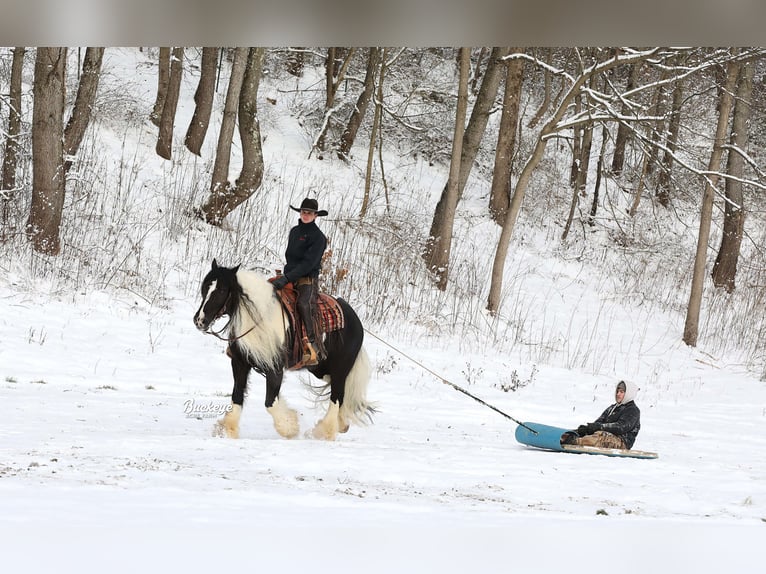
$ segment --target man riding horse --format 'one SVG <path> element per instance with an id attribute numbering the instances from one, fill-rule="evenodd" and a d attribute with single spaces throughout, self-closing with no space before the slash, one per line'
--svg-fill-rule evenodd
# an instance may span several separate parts
<path id="1" fill-rule="evenodd" d="M 290 230 L 287 247 L 285 253 L 286 263 L 283 274 L 272 280 L 273 287 L 279 291 L 291 282 L 298 292 L 297 310 L 307 335 L 303 339 L 303 366 L 312 366 L 317 364 L 319 360 L 316 347 L 316 330 L 314 319 L 317 306 L 318 286 L 318 278 L 321 268 L 322 259 L 328 240 L 316 224 L 316 217 L 328 215 L 327 210 L 318 210 L 318 200 L 306 197 L 298 208 L 290 205 L 291 209 L 300 213 L 299 223 Z"/>

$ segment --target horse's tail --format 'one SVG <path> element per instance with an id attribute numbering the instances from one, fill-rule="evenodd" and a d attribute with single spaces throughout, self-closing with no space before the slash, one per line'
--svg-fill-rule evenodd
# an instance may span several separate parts
<path id="1" fill-rule="evenodd" d="M 361 346 L 353 366 L 346 379 L 343 403 L 340 410 L 340 415 L 344 420 L 358 424 L 365 425 L 372 422 L 372 416 L 376 411 L 375 405 L 367 402 L 367 388 L 371 375 L 371 365 L 365 348 Z"/>

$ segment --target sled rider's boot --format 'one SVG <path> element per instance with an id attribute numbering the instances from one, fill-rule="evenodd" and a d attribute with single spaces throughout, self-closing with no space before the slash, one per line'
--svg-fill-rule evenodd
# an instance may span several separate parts
<path id="1" fill-rule="evenodd" d="M 560 445 L 576 445 L 578 437 L 577 433 L 572 431 L 568 431 L 563 433 L 560 439 Z"/>
<path id="2" fill-rule="evenodd" d="M 302 360 L 303 366 L 312 366 L 318 364 L 318 360 L 317 353 L 311 341 L 306 337 L 302 338 L 303 348 L 303 353 Z"/>

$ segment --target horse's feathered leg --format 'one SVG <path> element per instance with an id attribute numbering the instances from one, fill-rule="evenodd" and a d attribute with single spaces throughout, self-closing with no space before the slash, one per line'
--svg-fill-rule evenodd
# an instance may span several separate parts
<path id="1" fill-rule="evenodd" d="M 317 422 L 312 431 L 312 436 L 317 439 L 332 441 L 335 440 L 336 436 L 339 431 L 339 414 L 340 408 L 339 403 L 335 401 L 331 401 L 326 414 L 324 418 Z"/>
<path id="2" fill-rule="evenodd" d="M 275 372 L 269 371 L 265 373 L 266 379 L 266 394 L 265 403 L 266 409 L 272 417 L 276 431 L 282 436 L 286 438 L 293 438 L 298 435 L 300 429 L 299 424 L 298 412 L 288 407 L 285 401 L 279 397 L 279 393 L 283 377 L 283 371 Z"/>
<path id="3" fill-rule="evenodd" d="M 213 432 L 214 436 L 221 436 L 231 438 L 239 438 L 239 423 L 241 415 L 250 367 L 241 353 L 235 345 L 230 345 L 229 350 L 231 358 L 231 364 L 234 381 L 234 385 L 231 397 L 232 403 L 231 409 L 223 418 L 216 422 Z"/>

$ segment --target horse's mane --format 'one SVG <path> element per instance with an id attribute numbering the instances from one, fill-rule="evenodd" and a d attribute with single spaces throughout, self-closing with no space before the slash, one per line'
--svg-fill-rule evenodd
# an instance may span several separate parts
<path id="1" fill-rule="evenodd" d="M 284 363 L 283 349 L 288 325 L 280 303 L 275 296 L 271 284 L 261 275 L 253 271 L 239 270 L 236 274 L 236 280 L 241 289 L 236 306 L 231 318 L 230 337 L 234 338 L 244 333 L 248 333 L 235 341 L 238 346 L 249 359 L 251 363 L 265 369 L 278 370 Z"/>

